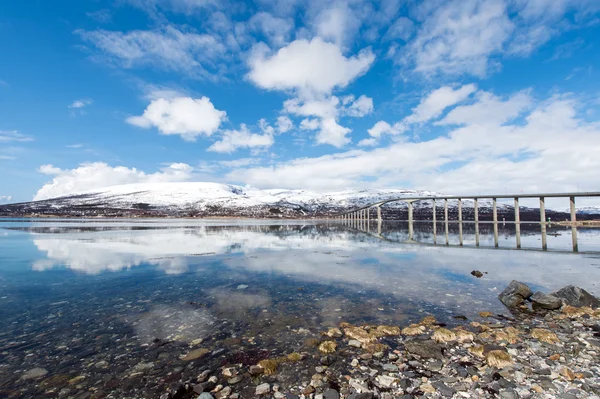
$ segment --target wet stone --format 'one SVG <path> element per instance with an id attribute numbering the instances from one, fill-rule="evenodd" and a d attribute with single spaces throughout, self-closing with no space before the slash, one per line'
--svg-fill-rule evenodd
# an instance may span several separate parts
<path id="1" fill-rule="evenodd" d="M 535 292 L 530 298 L 532 305 L 533 309 L 541 309 L 552 310 L 559 309 L 562 305 L 562 300 L 554 296 L 545 294 L 539 291 Z"/>
<path id="2" fill-rule="evenodd" d="M 589 307 L 596 308 L 600 307 L 600 299 L 595 297 L 585 290 L 581 288 L 569 285 L 551 294 L 553 296 L 560 298 L 568 305 L 576 307 Z"/>
<path id="3" fill-rule="evenodd" d="M 328 389 L 323 392 L 323 398 L 326 399 L 340 399 L 340 395 L 336 390 L 332 389 Z"/>
<path id="4" fill-rule="evenodd" d="M 506 307 L 513 308 L 522 304 L 529 298 L 534 294 L 529 287 L 525 284 L 517 281 L 513 279 L 510 284 L 497 296 Z"/>
<path id="5" fill-rule="evenodd" d="M 408 352 L 412 354 L 417 355 L 423 358 L 435 358 L 441 360 L 445 359 L 442 353 L 442 348 L 439 344 L 434 341 L 430 340 L 413 340 L 405 342 L 405 347 Z"/>
<path id="6" fill-rule="evenodd" d="M 431 384 L 439 393 L 446 397 L 452 397 L 456 392 L 456 390 L 452 388 L 447 386 L 447 385 L 440 381 L 436 381 Z"/>
<path id="7" fill-rule="evenodd" d="M 22 378 L 23 380 L 36 379 L 43 377 L 48 374 L 48 370 L 47 370 L 43 368 L 34 368 L 30 370 L 29 370 L 23 374 Z"/>
<path id="8" fill-rule="evenodd" d="M 262 384 L 261 384 L 256 387 L 255 394 L 261 396 L 259 395 L 264 395 L 269 393 L 270 391 L 270 384 L 268 383 L 264 383 Z"/>

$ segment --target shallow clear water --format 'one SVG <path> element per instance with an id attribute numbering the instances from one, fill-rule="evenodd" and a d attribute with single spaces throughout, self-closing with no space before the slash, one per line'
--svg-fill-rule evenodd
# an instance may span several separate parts
<path id="1" fill-rule="evenodd" d="M 457 224 L 450 227 L 449 246 L 434 243 L 431 223 L 416 223 L 411 241 L 406 224 L 392 223 L 351 226 L 335 223 L 250 221 L 130 220 L 98 221 L 62 220 L 0 220 L 0 396 L 15 397 L 57 396 L 60 391 L 73 393 L 94 391 L 100 397 L 136 392 L 135 397 L 153 397 L 171 384 L 198 373 L 199 368 L 236 362 L 252 363 L 261 358 L 302 348 L 305 340 L 340 322 L 405 325 L 432 313 L 441 321 L 452 325 L 459 314 L 470 318 L 481 311 L 506 312 L 496 296 L 512 278 L 524 282 L 535 289 L 550 291 L 572 283 L 600 295 L 600 229 L 579 229 L 579 249 L 587 253 L 571 253 L 571 229 L 556 226 L 548 229 L 548 251 L 542 251 L 538 225 L 522 226 L 522 250 L 506 250 L 515 247 L 514 225 L 499 226 L 499 248 L 495 250 L 491 226 L 481 225 L 480 248 L 475 248 L 473 225 L 463 225 L 463 247 L 458 246 Z M 193 366 L 179 358 L 190 350 L 190 343 L 201 338 L 213 354 Z M 41 381 L 22 380 L 23 373 L 38 366 L 49 372 Z M 151 364 L 143 371 L 144 385 L 132 377 L 143 364 Z M 443 225 L 438 222 L 437 243 L 444 243 Z M 469 273 L 476 269 L 486 273 L 480 280 Z M 85 377 L 75 385 L 67 381 L 77 376 Z"/>

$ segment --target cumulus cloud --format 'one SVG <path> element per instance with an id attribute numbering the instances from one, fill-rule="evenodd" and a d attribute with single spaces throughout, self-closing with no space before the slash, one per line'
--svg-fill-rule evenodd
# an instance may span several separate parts
<path id="1" fill-rule="evenodd" d="M 396 143 L 371 150 L 355 150 L 311 158 L 296 159 L 268 167 L 241 168 L 228 173 L 230 179 L 261 187 L 289 187 L 322 190 L 390 186 L 406 186 L 451 193 L 481 193 L 498 191 L 498 187 L 507 192 L 577 191 L 576 182 L 582 187 L 595 188 L 600 159 L 594 155 L 600 151 L 600 129 L 598 124 L 587 122 L 579 117 L 577 112 L 578 104 L 571 99 L 560 96 L 555 96 L 540 102 L 525 102 L 523 93 L 518 93 L 498 102 L 501 109 L 519 110 L 504 115 L 521 115 L 519 119 L 495 118 L 482 129 L 479 119 L 465 113 L 460 119 L 461 125 L 451 128 L 447 134 L 425 141 Z M 486 96 L 481 96 L 473 105 L 489 100 Z"/>
<path id="2" fill-rule="evenodd" d="M 398 123 L 391 125 L 384 121 L 378 121 L 372 128 L 368 130 L 369 135 L 374 139 L 380 138 L 383 134 L 397 135 L 403 133 L 407 128 L 404 124 Z M 364 141 L 362 145 L 370 145 L 376 143 L 376 141 L 372 141 L 372 139 L 365 139 L 370 141 Z"/>
<path id="3" fill-rule="evenodd" d="M 292 129 L 293 127 L 293 123 L 289 117 L 285 116 L 279 116 L 277 119 L 277 129 L 279 133 L 284 133 Z"/>
<path id="4" fill-rule="evenodd" d="M 334 118 L 326 118 L 321 120 L 320 125 L 320 129 L 316 136 L 316 140 L 318 144 L 329 144 L 335 147 L 342 147 L 350 142 L 350 139 L 346 135 L 351 132 L 351 129 L 342 126 L 338 124 Z"/>
<path id="5" fill-rule="evenodd" d="M 309 41 L 302 39 L 293 42 L 270 55 L 265 47 L 257 47 L 250 58 L 249 63 L 251 70 L 248 76 L 253 83 L 262 88 L 272 90 L 296 90 L 303 93 L 317 93 L 324 94 L 329 93 L 335 88 L 344 88 L 352 81 L 366 72 L 374 61 L 375 57 L 369 49 L 363 50 L 356 56 L 346 57 L 342 54 L 340 47 L 335 44 L 326 42 L 317 37 Z"/>
<path id="6" fill-rule="evenodd" d="M 306 118 L 301 121 L 300 125 L 300 129 L 303 130 L 314 130 L 318 129 L 319 125 L 319 121 L 318 119 L 314 119 Z"/>
<path id="7" fill-rule="evenodd" d="M 190 97 L 176 97 L 178 98 L 166 99 L 163 98 L 152 101 L 141 116 L 132 116 L 125 121 L 133 125 L 144 128 L 156 127 L 163 135 L 180 135 L 185 141 L 194 141 L 198 136 L 203 135 L 208 137 L 217 131 L 222 122 L 226 119 L 226 112 L 216 109 L 208 97 L 203 97 L 195 99 Z"/>
<path id="8" fill-rule="evenodd" d="M 12 200 L 12 196 L 8 195 L 0 195 L 0 203 L 10 203 Z"/>
<path id="9" fill-rule="evenodd" d="M 357 99 L 355 100 L 353 95 L 344 98 L 344 104 L 348 106 L 344 109 L 344 113 L 349 116 L 356 117 L 363 117 L 373 112 L 374 107 L 372 98 L 362 95 Z"/>
<path id="10" fill-rule="evenodd" d="M 230 153 L 240 148 L 261 149 L 270 147 L 274 142 L 273 133 L 258 134 L 250 132 L 250 131 L 246 125 L 242 124 L 239 130 L 225 130 L 222 135 L 221 140 L 214 143 L 208 148 L 208 151 L 224 153 Z"/>
<path id="11" fill-rule="evenodd" d="M 176 182 L 190 180 L 193 168 L 185 163 L 174 163 L 154 173 L 147 173 L 138 169 L 121 166 L 114 167 L 102 162 L 84 163 L 73 169 L 62 169 L 49 164 L 40 166 L 38 170 L 41 173 L 54 176 L 52 180 L 39 189 L 33 200 L 43 200 L 122 184 L 139 183 L 170 182 Z"/>

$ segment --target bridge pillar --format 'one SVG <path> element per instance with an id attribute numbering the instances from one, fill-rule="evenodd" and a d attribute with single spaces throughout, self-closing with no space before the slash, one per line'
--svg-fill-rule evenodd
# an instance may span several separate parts
<path id="1" fill-rule="evenodd" d="M 381 207 L 379 204 L 377 207 L 377 217 L 378 223 L 381 223 L 382 222 L 382 218 Z"/>
<path id="2" fill-rule="evenodd" d="M 448 199 L 444 199 L 444 209 L 445 229 L 445 237 L 446 245 L 449 245 L 449 234 L 448 207 Z"/>
<path id="3" fill-rule="evenodd" d="M 541 226 L 542 244 L 542 248 L 543 250 L 547 250 L 547 237 L 546 224 L 545 203 L 545 199 L 544 197 L 540 197 L 540 222 Z"/>
<path id="4" fill-rule="evenodd" d="M 463 244 L 463 229 L 462 210 L 462 200 L 460 197 L 458 200 L 458 209 L 459 229 L 459 245 L 462 246 Z"/>
<path id="5" fill-rule="evenodd" d="M 412 201 L 407 201 L 408 203 L 408 220 L 409 236 L 409 240 L 412 240 L 413 238 L 413 206 Z"/>
<path id="6" fill-rule="evenodd" d="M 493 204 L 493 219 L 494 239 L 494 246 L 497 247 L 499 246 L 498 235 L 498 227 L 497 206 L 497 198 L 492 198 Z"/>
<path id="7" fill-rule="evenodd" d="M 577 233 L 576 220 L 576 216 L 575 197 L 571 196 L 573 197 L 570 197 L 570 209 L 572 228 L 571 227 L 572 233 L 572 239 L 573 251 L 578 253 Z"/>
<path id="8" fill-rule="evenodd" d="M 478 204 L 478 198 L 474 198 L 474 213 L 475 233 L 475 238 L 476 246 L 479 246 L 479 223 Z"/>
<path id="9" fill-rule="evenodd" d="M 436 215 L 436 200 L 434 199 L 433 198 L 432 202 L 433 230 L 433 238 L 434 244 L 436 244 L 437 238 L 437 234 Z"/>
<path id="10" fill-rule="evenodd" d="M 514 201 L 515 225 L 515 229 L 516 241 L 517 249 L 521 248 L 520 224 L 520 215 L 519 198 L 515 196 Z"/>

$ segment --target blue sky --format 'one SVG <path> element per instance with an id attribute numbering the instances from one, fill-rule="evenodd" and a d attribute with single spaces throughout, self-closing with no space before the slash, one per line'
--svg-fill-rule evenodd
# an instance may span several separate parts
<path id="1" fill-rule="evenodd" d="M 306 0 L 237 2 L 202 0 L 37 1 L 0 2 L 0 202 L 12 202 L 46 198 L 118 184 L 164 181 L 217 181 L 266 188 L 293 188 L 325 191 L 367 187 L 419 188 L 451 193 L 515 192 L 597 190 L 600 146 L 600 3 L 595 0 L 557 0 L 363 1 L 330 2 Z"/>

